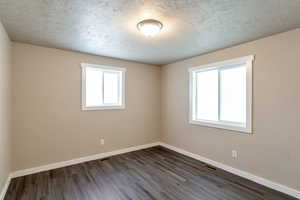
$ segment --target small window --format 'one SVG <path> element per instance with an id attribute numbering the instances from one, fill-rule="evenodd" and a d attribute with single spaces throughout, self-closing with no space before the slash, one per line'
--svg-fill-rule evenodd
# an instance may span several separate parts
<path id="1" fill-rule="evenodd" d="M 195 124 L 244 132 L 251 133 L 252 129 L 251 125 L 252 83 L 252 63 L 254 56 L 245 57 L 193 68 L 189 68 L 190 80 L 190 123 Z"/>
<path id="2" fill-rule="evenodd" d="M 81 63 L 82 71 L 82 110 L 91 110 L 114 109 L 125 109 L 125 96 L 124 92 L 125 88 L 125 74 L 126 70 L 125 68 L 121 68 L 105 66 L 91 64 Z"/>

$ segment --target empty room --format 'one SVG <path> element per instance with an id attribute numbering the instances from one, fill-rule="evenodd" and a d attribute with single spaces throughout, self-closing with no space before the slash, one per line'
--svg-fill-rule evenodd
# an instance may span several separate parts
<path id="1" fill-rule="evenodd" d="M 0 200 L 300 200 L 300 98 L 300 0 L 63 0 L 0 0 Z"/>

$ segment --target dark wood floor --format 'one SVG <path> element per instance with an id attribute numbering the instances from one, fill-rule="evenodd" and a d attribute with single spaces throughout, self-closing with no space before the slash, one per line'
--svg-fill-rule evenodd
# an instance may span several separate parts
<path id="1" fill-rule="evenodd" d="M 211 200 L 290 200 L 295 199 L 252 182 L 207 165 L 206 164 L 161 147 L 154 147 L 148 149 L 137 151 L 116 156 L 106 159 L 93 161 L 53 170 L 17 178 L 13 179 L 9 187 L 5 200 L 113 200 L 134 200 L 136 199 L 147 200 Z"/>

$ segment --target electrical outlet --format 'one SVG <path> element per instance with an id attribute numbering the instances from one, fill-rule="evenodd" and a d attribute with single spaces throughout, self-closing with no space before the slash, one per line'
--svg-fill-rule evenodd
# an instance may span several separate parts
<path id="1" fill-rule="evenodd" d="M 104 139 L 100 139 L 100 144 L 103 145 L 105 144 L 105 140 Z"/>
<path id="2" fill-rule="evenodd" d="M 238 154 L 236 150 L 232 150 L 232 156 L 235 160 L 238 156 Z"/>

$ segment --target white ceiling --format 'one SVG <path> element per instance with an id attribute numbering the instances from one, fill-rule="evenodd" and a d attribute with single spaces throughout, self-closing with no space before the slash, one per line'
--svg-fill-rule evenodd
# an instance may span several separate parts
<path id="1" fill-rule="evenodd" d="M 0 0 L 0 19 L 7 30 L 12 40 L 39 45 L 72 50 L 104 56 L 112 57 L 160 65 L 201 54 L 292 29 L 300 27 L 300 0 Z M 140 21 L 148 18 L 153 18 L 161 21 L 164 25 L 162 32 L 154 38 L 145 38 L 136 28 L 136 24 Z"/>

